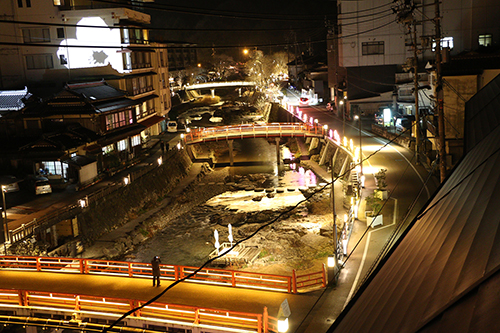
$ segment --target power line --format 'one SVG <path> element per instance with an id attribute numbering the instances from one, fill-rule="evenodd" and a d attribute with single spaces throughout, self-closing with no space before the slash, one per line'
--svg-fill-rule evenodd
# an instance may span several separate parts
<path id="1" fill-rule="evenodd" d="M 43 43 L 44 44 L 33 43 L 0 42 L 1 45 L 42 47 L 81 48 L 102 48 L 121 49 L 126 48 L 129 46 L 119 45 L 115 46 L 105 45 L 100 46 L 94 45 L 67 45 L 51 44 Z M 320 40 L 296 42 L 280 43 L 259 44 L 247 45 L 247 47 L 278 47 L 282 46 L 315 44 L 320 43 L 325 43 L 327 39 L 320 39 Z M 177 43 L 157 41 L 161 44 L 170 44 L 170 46 L 149 46 L 151 45 L 143 46 L 131 45 L 130 47 L 149 49 L 174 49 L 185 48 L 182 46 L 172 46 L 172 44 L 186 44 L 181 42 Z M 189 48 L 198 49 L 229 49 L 234 48 L 239 49 L 242 45 L 221 45 L 217 46 L 211 45 L 201 46 L 197 45 L 193 45 Z M 341 39 L 356 36 L 382 28 L 396 22 L 392 21 L 383 25 L 360 32 L 342 36 L 338 36 L 332 39 Z M 155 42 L 154 40 L 149 42 Z"/>
<path id="2" fill-rule="evenodd" d="M 205 16 L 212 16 L 220 18 L 238 19 L 259 20 L 282 21 L 290 21 L 297 22 L 297 20 L 304 21 L 323 21 L 325 16 L 326 15 L 318 15 L 317 18 L 308 18 L 301 15 L 294 15 L 280 16 L 276 14 L 270 15 L 259 15 L 259 13 L 252 13 L 253 16 L 241 14 L 249 14 L 242 12 L 228 12 L 216 11 L 208 9 L 199 9 L 200 11 L 187 10 L 185 7 L 176 7 L 158 4 L 144 4 L 139 7 L 141 8 L 186 14 Z M 103 0 L 93 0 L 100 2 L 123 6 L 130 8 L 136 8 L 139 6 L 128 3 L 118 2 L 120 3 Z M 326 14 L 330 16 L 334 14 Z"/>
<path id="3" fill-rule="evenodd" d="M 394 4 L 392 0 L 391 2 L 387 3 L 386 4 L 375 7 L 369 9 L 365 9 L 356 11 L 341 13 L 338 14 L 341 15 L 339 14 L 345 15 L 350 14 L 363 12 L 372 10 L 381 8 L 386 6 Z"/>
<path id="4" fill-rule="evenodd" d="M 221 28 L 219 29 L 210 28 L 212 29 L 189 28 L 167 28 L 147 27 L 146 30 L 157 31 L 199 31 L 218 32 L 222 31 L 227 32 L 257 32 L 280 31 L 301 30 L 324 29 L 324 26 L 319 26 L 317 27 L 287 28 L 273 28 L 267 29 L 263 28 L 249 29 L 225 29 Z M 57 23 L 37 22 L 29 21 L 7 20 L 0 19 L 0 23 L 11 23 L 31 25 L 44 26 L 69 27 L 76 27 L 104 29 L 118 29 L 123 30 L 131 28 L 137 29 L 137 26 L 101 26 L 87 25 L 77 24 Z"/>

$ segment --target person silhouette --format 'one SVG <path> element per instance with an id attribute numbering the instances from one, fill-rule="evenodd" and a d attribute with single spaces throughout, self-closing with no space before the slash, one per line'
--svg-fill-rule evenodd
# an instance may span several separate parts
<path id="1" fill-rule="evenodd" d="M 160 284 L 160 273 L 161 275 L 160 269 L 160 265 L 161 261 L 159 256 L 154 256 L 151 262 L 153 281 L 153 288 L 156 284 L 159 288 Z"/>

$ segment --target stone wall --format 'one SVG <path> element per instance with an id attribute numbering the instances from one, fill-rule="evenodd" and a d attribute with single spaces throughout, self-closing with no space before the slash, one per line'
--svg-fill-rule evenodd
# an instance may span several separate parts
<path id="1" fill-rule="evenodd" d="M 91 244 L 102 235 L 126 223 L 137 216 L 142 212 L 155 207 L 186 175 L 192 163 L 188 155 L 184 149 L 180 151 L 172 151 L 162 165 L 141 177 L 136 179 L 128 185 L 112 193 L 96 203 L 91 204 L 85 211 L 78 216 L 78 220 L 80 236 L 81 241 L 85 244 Z"/>

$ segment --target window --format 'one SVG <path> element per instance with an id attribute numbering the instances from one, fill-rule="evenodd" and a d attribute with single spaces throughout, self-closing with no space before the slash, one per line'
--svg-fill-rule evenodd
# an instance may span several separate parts
<path id="1" fill-rule="evenodd" d="M 62 1 L 60 0 L 53 0 L 53 5 L 56 6 L 60 6 Z"/>
<path id="2" fill-rule="evenodd" d="M 110 130 L 114 129 L 134 123 L 133 122 L 132 112 L 133 111 L 129 110 L 128 111 L 124 111 L 108 115 L 105 118 L 106 126 L 106 130 Z"/>
<path id="3" fill-rule="evenodd" d="M 384 54 L 384 41 L 379 41 L 377 42 L 363 42 L 362 45 L 362 55 L 371 55 Z"/>
<path id="4" fill-rule="evenodd" d="M 23 7 L 23 3 L 22 0 L 18 0 L 17 3 L 18 1 L 18 7 L 21 8 Z"/>
<path id="5" fill-rule="evenodd" d="M 483 35 L 479 35 L 479 41 L 478 39 L 479 45 L 480 46 L 487 47 L 491 46 L 492 42 L 492 35 L 490 34 L 485 34 Z"/>
<path id="6" fill-rule="evenodd" d="M 441 39 L 441 48 L 449 48 L 450 50 L 453 49 L 454 46 L 453 41 L 453 37 L 445 37 Z M 433 41 L 432 46 L 432 51 L 434 52 L 436 48 L 436 43 L 437 42 Z"/>
<path id="7" fill-rule="evenodd" d="M 52 55 L 50 54 L 35 54 L 33 55 L 27 55 L 26 58 L 27 69 L 29 70 L 40 69 L 49 69 L 53 68 L 53 64 Z"/>
<path id="8" fill-rule="evenodd" d="M 140 134 L 138 135 L 136 135 L 131 138 L 131 143 L 132 147 L 133 147 L 137 146 L 141 144 L 141 138 Z"/>
<path id="9" fill-rule="evenodd" d="M 31 0 L 26 0 L 26 7 L 31 7 Z"/>
<path id="10" fill-rule="evenodd" d="M 57 38 L 61 38 L 61 39 L 65 38 L 64 28 L 57 28 Z"/>
<path id="11" fill-rule="evenodd" d="M 62 65 L 66 65 L 67 63 L 67 59 L 65 55 L 64 54 L 60 54 L 62 55 L 59 55 L 60 60 L 60 64 Z"/>
<path id="12" fill-rule="evenodd" d="M 127 139 L 123 139 L 125 140 L 121 140 L 117 142 L 117 147 L 118 151 L 123 151 L 127 149 Z"/>
<path id="13" fill-rule="evenodd" d="M 112 144 L 105 146 L 102 148 L 103 154 L 108 154 L 114 151 L 114 145 Z"/>
<path id="14" fill-rule="evenodd" d="M 33 43 L 50 42 L 50 32 L 49 28 L 25 28 L 23 29 L 22 30 L 24 43 Z"/>

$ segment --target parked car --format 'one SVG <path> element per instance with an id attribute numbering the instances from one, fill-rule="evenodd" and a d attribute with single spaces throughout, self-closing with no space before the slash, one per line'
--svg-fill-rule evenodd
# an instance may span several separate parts
<path id="1" fill-rule="evenodd" d="M 411 128 L 412 124 L 415 120 L 415 116 L 411 115 L 403 115 L 405 116 L 398 117 L 395 122 L 395 124 L 396 130 L 401 131 L 405 131 Z"/>
<path id="2" fill-rule="evenodd" d="M 172 121 L 172 120 L 167 122 L 167 131 L 170 132 L 177 132 L 177 128 L 178 126 L 176 121 Z"/>
<path id="3" fill-rule="evenodd" d="M 27 179 L 30 187 L 30 190 L 34 191 L 34 194 L 37 195 L 48 194 L 52 193 L 52 187 L 50 183 L 48 178 L 40 176 L 32 176 Z"/>
<path id="4" fill-rule="evenodd" d="M 15 177 L 11 175 L 4 175 L 0 176 L 0 184 L 3 188 L 5 192 L 6 193 L 15 192 L 20 190 L 19 185 L 19 180 Z"/>

